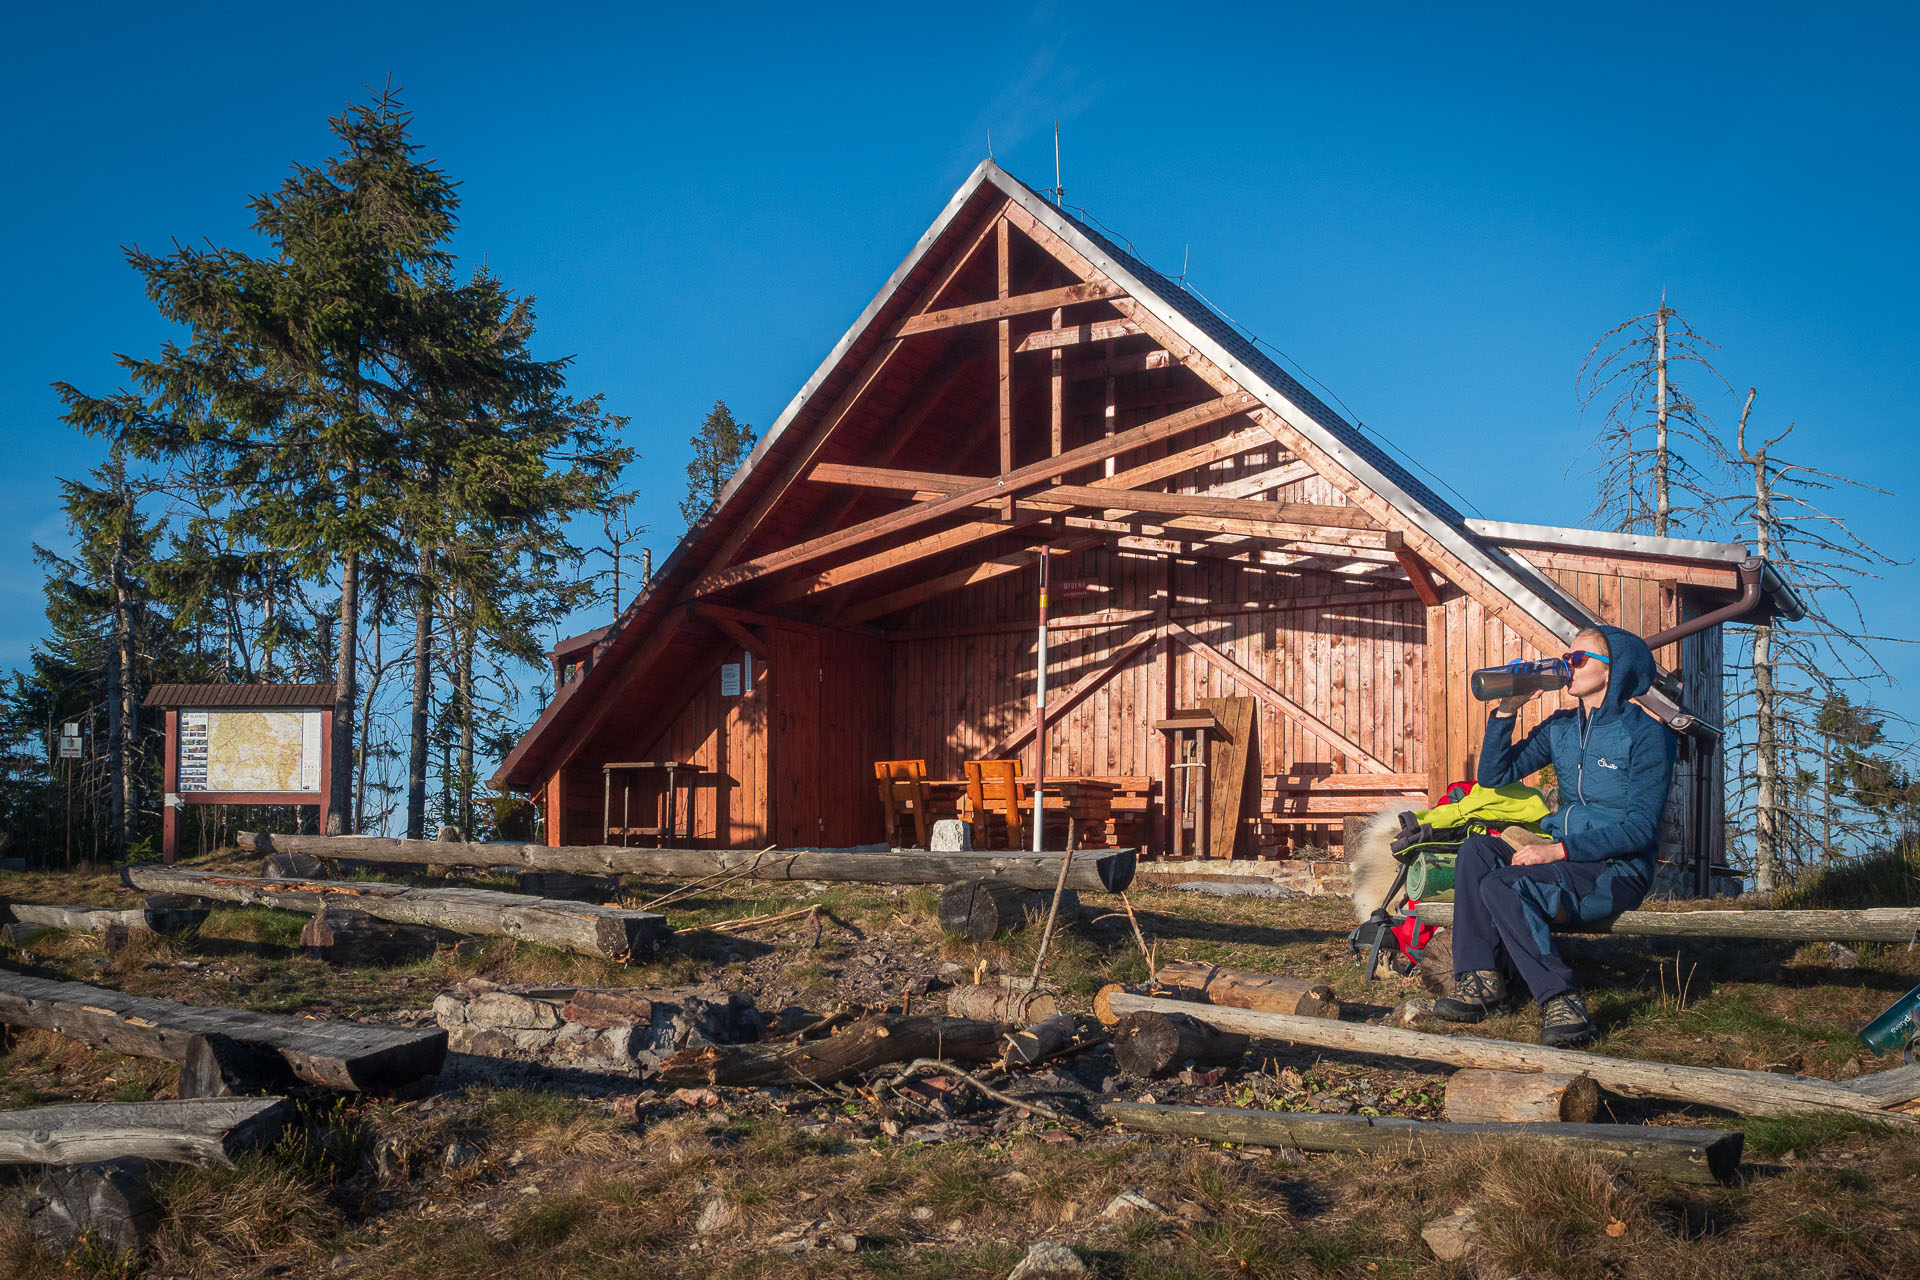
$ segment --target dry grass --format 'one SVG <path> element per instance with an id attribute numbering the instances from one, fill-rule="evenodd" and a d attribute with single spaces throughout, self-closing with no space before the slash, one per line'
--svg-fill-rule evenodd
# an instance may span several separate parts
<path id="1" fill-rule="evenodd" d="M 778 1099 L 732 1090 L 718 1112 L 657 1105 L 635 1125 L 596 1100 L 474 1084 L 421 1102 L 354 1101 L 306 1116 L 293 1141 L 227 1170 L 184 1171 L 165 1181 L 166 1225 L 139 1273 L 239 1278 L 286 1272 L 463 1279 L 475 1276 L 1003 1277 L 1034 1238 L 1069 1240 L 1102 1278 L 1470 1276 L 1473 1269 L 1436 1263 L 1418 1236 L 1422 1224 L 1470 1204 L 1487 1230 L 1485 1274 L 1583 1277 L 1920 1276 L 1920 1139 L 1844 1120 L 1745 1121 L 1755 1180 L 1727 1189 L 1677 1188 L 1582 1158 L 1504 1146 L 1472 1159 L 1265 1156 L 1089 1131 L 1064 1144 L 1045 1141 L 1044 1126 L 928 1147 L 879 1135 L 859 1099 L 809 1097 L 805 1130 Z M 1034 929 L 979 943 L 940 935 L 935 891 L 843 888 L 802 896 L 792 884 L 760 884 L 668 907 L 682 940 L 651 964 L 619 966 L 504 940 L 391 968 L 325 966 L 291 945 L 298 917 L 255 910 L 218 911 L 200 938 L 141 938 L 118 953 L 56 934 L 32 947 L 43 970 L 144 994 L 345 1017 L 423 1008 L 444 985 L 474 974 L 502 982 L 610 986 L 710 982 L 744 987 L 773 972 L 817 1006 L 843 994 L 852 961 L 882 942 L 889 955 L 1025 973 L 1039 938 Z M 1919 978 L 1920 954 L 1861 947 L 1859 970 L 1833 970 L 1821 949 L 1765 945 L 1589 940 L 1568 947 L 1609 1036 L 1602 1052 L 1839 1075 L 1868 1065 L 1852 1031 Z M 1419 992 L 1411 981 L 1362 983 L 1345 950 L 1350 919 L 1342 902 L 1227 899 L 1145 888 L 1133 900 L 1161 959 L 1195 958 L 1326 980 L 1348 1001 L 1384 1007 Z M 1272 1045 L 1220 1102 L 1298 1108 L 1318 1089 L 1379 1094 L 1396 1114 L 1435 1115 L 1442 1074 Z M 6 1104 L 169 1092 L 172 1067 L 115 1058 L 39 1033 L 19 1036 L 0 1062 Z M 1146 976 L 1132 933 L 1122 918 L 1057 934 L 1047 970 L 1074 1010 L 1101 984 Z M 48 1260 L 25 1244 L 16 1224 L 0 1223 L 0 1275 L 110 1274 L 109 1259 Z M 776 929 L 733 943 L 700 926 L 817 902 L 834 920 L 821 932 Z M 41 876 L 21 898 L 63 902 L 121 902 L 115 882 Z M 1104 1222 L 1105 1203 L 1129 1187 L 1195 1207 L 1194 1214 Z M 770 1242 L 803 1230 L 859 1235 L 861 1252 L 774 1252 Z M 1619 1119 L 1729 1124 L 1703 1110 L 1614 1101 Z M 735 1210 L 735 1223 L 706 1237 L 692 1231 L 701 1207 L 716 1196 Z M 1472 1032 L 1531 1041 L 1537 1014 L 1525 1009 Z M 622 898 L 643 901 L 674 886 L 626 883 Z M 449 1167 L 453 1146 L 477 1152 Z"/>

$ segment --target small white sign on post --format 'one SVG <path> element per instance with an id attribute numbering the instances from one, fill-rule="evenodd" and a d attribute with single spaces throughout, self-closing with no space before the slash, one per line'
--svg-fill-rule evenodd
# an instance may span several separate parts
<path id="1" fill-rule="evenodd" d="M 60 740 L 60 759 L 77 759 L 83 757 L 82 739 L 77 736 L 63 736 Z"/>
<path id="2" fill-rule="evenodd" d="M 726 697 L 739 697 L 741 690 L 741 666 L 736 662 L 721 665 L 721 696 Z"/>
<path id="3" fill-rule="evenodd" d="M 63 729 L 63 736 L 70 738 L 77 738 L 81 736 L 81 727 L 79 722 L 65 722 Z"/>

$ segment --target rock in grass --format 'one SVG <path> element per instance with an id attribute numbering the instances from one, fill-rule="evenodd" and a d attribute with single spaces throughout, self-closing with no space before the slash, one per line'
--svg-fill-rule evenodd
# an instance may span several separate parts
<path id="1" fill-rule="evenodd" d="M 733 1222 L 737 1216 L 736 1210 L 723 1196 L 711 1196 L 704 1204 L 694 1225 L 694 1229 L 697 1234 L 706 1235 L 722 1230 Z"/>
<path id="2" fill-rule="evenodd" d="M 1034 1243 L 1026 1256 L 1009 1274 L 1006 1280 L 1076 1280 L 1089 1274 L 1086 1264 L 1067 1246 L 1056 1242 L 1043 1240 Z"/>
<path id="3" fill-rule="evenodd" d="M 1422 1238 L 1438 1260 L 1445 1262 L 1459 1261 L 1480 1247 L 1483 1242 L 1483 1233 L 1476 1221 L 1474 1211 L 1469 1207 L 1458 1209 L 1453 1215 L 1428 1224 L 1421 1230 Z"/>

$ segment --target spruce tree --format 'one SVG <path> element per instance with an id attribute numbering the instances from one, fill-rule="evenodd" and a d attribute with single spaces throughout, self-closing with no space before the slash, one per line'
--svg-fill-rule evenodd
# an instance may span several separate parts
<path id="1" fill-rule="evenodd" d="M 681 513 L 690 527 L 707 511 L 738 467 L 751 451 L 758 438 L 750 425 L 737 422 L 724 400 L 717 400 L 690 441 L 694 454 L 686 469 L 688 480 L 687 494 L 680 504 Z"/>
<path id="2" fill-rule="evenodd" d="M 272 248 L 262 257 L 231 249 L 179 248 L 167 255 L 127 251 L 164 317 L 189 331 L 186 346 L 169 343 L 155 359 L 122 358 L 136 389 L 97 399 L 61 384 L 71 423 L 119 439 L 145 457 L 177 457 L 201 447 L 217 458 L 222 481 L 235 498 L 225 519 L 238 539 L 278 550 L 301 577 L 338 581 L 330 826 L 343 829 L 352 799 L 361 592 L 365 578 L 386 572 L 400 551 L 391 513 L 406 484 L 404 427 L 410 389 L 404 371 L 419 351 L 426 277 L 446 267 L 457 202 L 454 183 L 419 156 L 401 102 L 390 91 L 329 121 L 341 150 L 318 167 L 299 165 L 279 188 L 252 200 L 255 229 Z"/>

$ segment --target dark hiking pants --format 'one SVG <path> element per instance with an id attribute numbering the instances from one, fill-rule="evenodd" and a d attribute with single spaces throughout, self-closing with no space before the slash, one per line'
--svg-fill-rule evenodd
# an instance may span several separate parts
<path id="1" fill-rule="evenodd" d="M 1503 969 L 1502 957 L 1525 983 L 1537 1004 L 1578 988 L 1569 969 L 1557 952 L 1549 930 L 1554 923 L 1600 920 L 1636 906 L 1647 888 L 1628 866 L 1609 861 L 1592 862 L 1563 860 L 1543 865 L 1508 866 L 1513 850 L 1497 836 L 1475 835 L 1463 843 L 1457 859 L 1454 885 L 1453 960 L 1456 973 Z"/>

